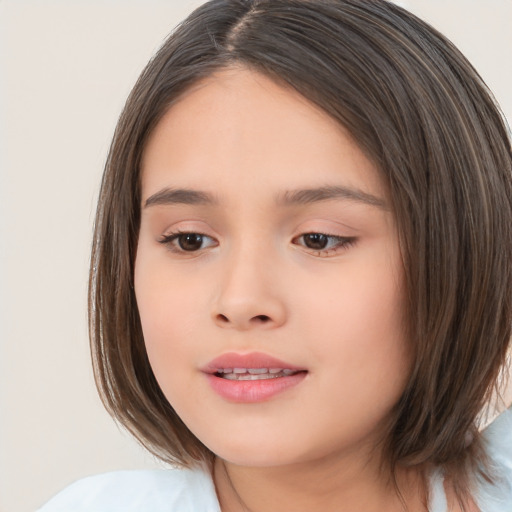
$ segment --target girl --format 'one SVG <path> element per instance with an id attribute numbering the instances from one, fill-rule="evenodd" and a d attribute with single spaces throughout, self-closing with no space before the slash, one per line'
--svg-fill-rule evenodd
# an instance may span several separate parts
<path id="1" fill-rule="evenodd" d="M 102 475 L 75 483 L 40 510 L 47 512 L 59 510 L 233 511 L 466 511 L 512 511 L 512 420 L 506 411 L 481 435 L 479 429 L 505 363 L 512 325 L 512 155 L 503 119 L 481 79 L 461 54 L 439 33 L 404 10 L 382 0 L 213 0 L 200 7 L 175 31 L 142 73 L 120 118 L 106 166 L 98 207 L 90 279 L 90 330 L 97 384 L 106 407 L 146 448 L 176 469 Z"/>

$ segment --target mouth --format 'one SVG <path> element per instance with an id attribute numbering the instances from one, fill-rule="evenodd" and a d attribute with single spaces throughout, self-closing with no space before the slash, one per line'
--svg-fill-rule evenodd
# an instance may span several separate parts
<path id="1" fill-rule="evenodd" d="M 266 354 L 258 353 L 243 354 L 229 353 L 221 356 L 212 361 L 202 370 L 206 375 L 212 389 L 222 398 L 230 402 L 243 403 L 253 403 L 267 401 L 297 385 L 303 381 L 308 372 L 305 368 L 301 368 L 277 359 Z"/>
<path id="2" fill-rule="evenodd" d="M 252 381 L 273 379 L 292 376 L 305 370 L 293 370 L 285 368 L 220 368 L 213 374 L 217 377 L 233 381 Z"/>

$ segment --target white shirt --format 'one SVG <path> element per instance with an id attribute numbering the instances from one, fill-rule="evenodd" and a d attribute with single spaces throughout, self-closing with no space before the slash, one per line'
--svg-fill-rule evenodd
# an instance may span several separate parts
<path id="1" fill-rule="evenodd" d="M 209 474 L 204 470 L 166 469 L 161 470 L 119 471 L 89 477 L 79 480 L 63 490 L 38 511 L 41 512 L 221 512 L 212 480 Z"/>
<path id="2" fill-rule="evenodd" d="M 121 471 L 85 478 L 70 485 L 41 508 L 38 512 L 221 512 L 212 479 L 206 470 L 165 469 L 167 470 Z M 484 435 L 487 452 L 494 466 L 498 479 L 493 486 L 481 480 L 475 498 L 482 512 L 512 512 L 512 408 L 503 413 L 485 430 Z M 436 471 L 431 478 L 431 498 L 429 512 L 447 512 L 447 505 L 444 491 L 442 474 Z"/>

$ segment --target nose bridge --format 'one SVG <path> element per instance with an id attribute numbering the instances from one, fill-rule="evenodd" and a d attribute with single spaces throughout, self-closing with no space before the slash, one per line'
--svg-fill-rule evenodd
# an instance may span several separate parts
<path id="1" fill-rule="evenodd" d="M 276 257 L 272 258 L 268 250 L 262 250 L 264 244 L 255 241 L 248 241 L 231 249 L 225 259 L 219 280 L 218 294 L 214 302 L 213 312 L 214 322 L 223 327 L 229 327 L 245 330 L 257 327 L 275 327 L 281 325 L 285 320 L 286 315 L 283 290 L 278 285 L 278 267 Z"/>

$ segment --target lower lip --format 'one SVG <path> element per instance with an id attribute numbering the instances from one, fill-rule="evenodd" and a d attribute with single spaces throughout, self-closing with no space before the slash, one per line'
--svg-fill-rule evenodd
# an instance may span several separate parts
<path id="1" fill-rule="evenodd" d="M 238 381 L 225 379 L 212 374 L 207 374 L 208 381 L 213 390 L 223 398 L 231 402 L 242 403 L 252 403 L 263 402 L 269 400 L 275 396 L 297 385 L 305 378 L 307 372 L 300 372 L 289 376 L 267 379 L 258 380 Z"/>

